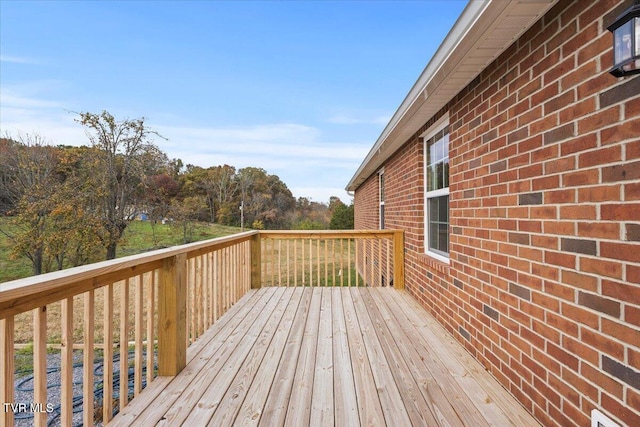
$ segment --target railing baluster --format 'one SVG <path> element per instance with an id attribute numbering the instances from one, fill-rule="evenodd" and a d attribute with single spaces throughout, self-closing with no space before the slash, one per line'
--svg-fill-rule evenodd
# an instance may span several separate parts
<path id="1" fill-rule="evenodd" d="M 344 279 L 345 275 L 344 268 L 344 239 L 340 239 L 339 248 L 340 268 L 339 272 L 340 278 L 340 287 L 344 286 Z"/>
<path id="2" fill-rule="evenodd" d="M 187 340 L 187 346 L 195 340 L 196 332 L 195 321 L 196 311 L 194 304 L 196 299 L 195 294 L 195 286 L 191 286 L 187 285 L 186 298 L 187 296 L 187 311 L 188 315 L 187 320 L 187 332 L 186 336 Z M 187 283 L 194 283 L 194 259 L 187 259 Z"/>
<path id="3" fill-rule="evenodd" d="M 271 281 L 270 282 L 271 286 L 275 286 L 275 248 L 274 250 L 275 245 L 275 241 L 274 239 L 270 239 L 270 255 L 271 253 L 270 260 L 270 277 Z"/>
<path id="4" fill-rule="evenodd" d="M 200 264 L 200 285 L 202 297 L 201 298 L 201 335 L 208 329 L 207 314 L 208 310 L 207 273 L 207 265 L 206 261 L 208 253 L 207 255 L 206 253 L 198 257 Z"/>
<path id="5" fill-rule="evenodd" d="M 207 282 L 206 277 L 205 262 L 206 254 L 201 254 L 197 259 L 200 271 L 197 276 L 200 278 L 200 301 L 197 302 L 200 307 L 200 316 L 198 321 L 200 322 L 200 335 L 202 335 L 207 328 Z"/>
<path id="6" fill-rule="evenodd" d="M 34 383 L 34 403 L 40 404 L 44 406 L 47 402 L 47 351 L 46 347 L 47 341 L 47 307 L 43 306 L 34 310 L 34 334 L 33 361 L 34 365 L 33 369 Z M 37 411 L 34 415 L 35 426 L 46 426 L 47 420 L 47 411 Z"/>
<path id="7" fill-rule="evenodd" d="M 260 262 L 260 268 L 261 286 L 268 286 L 267 279 L 267 267 L 268 259 L 266 249 L 267 251 L 267 243 L 266 239 L 260 239 L 260 255 L 261 253 Z M 258 252 L 254 252 L 254 254 L 256 253 Z"/>
<path id="8" fill-rule="evenodd" d="M 243 243 L 243 256 L 244 284 L 243 295 L 251 289 L 251 258 L 250 260 L 251 254 L 251 242 L 248 241 Z"/>
<path id="9" fill-rule="evenodd" d="M 393 236 L 392 236 L 388 239 L 385 241 L 387 254 L 386 259 L 387 264 L 386 271 L 387 269 L 388 284 L 390 287 L 393 282 L 393 269 L 392 265 L 393 247 Z"/>
<path id="10" fill-rule="evenodd" d="M 320 286 L 321 284 L 321 272 L 320 268 L 321 266 L 321 262 L 320 257 L 321 259 L 320 244 L 320 239 L 316 239 L 317 259 L 317 263 L 316 261 L 317 267 L 317 282 L 315 286 Z"/>
<path id="11" fill-rule="evenodd" d="M 146 350 L 147 354 L 146 369 L 146 374 L 147 386 L 154 380 L 154 343 L 155 339 L 154 328 L 155 300 L 155 288 L 157 281 L 157 271 L 155 270 L 150 273 L 150 281 L 147 292 L 147 324 L 146 337 L 147 341 Z"/>
<path id="12" fill-rule="evenodd" d="M 369 257 L 370 267 L 370 274 L 369 278 L 368 285 L 372 287 L 374 286 L 374 281 L 375 273 L 374 269 L 375 265 L 374 260 L 374 242 L 372 239 L 368 239 L 369 247 L 370 259 Z"/>
<path id="13" fill-rule="evenodd" d="M 72 425 L 73 409 L 73 346 L 74 342 L 73 335 L 73 312 L 74 298 L 70 297 L 62 300 L 61 304 L 62 320 L 61 342 L 62 346 L 61 351 L 61 425 L 65 426 Z"/>
<path id="14" fill-rule="evenodd" d="M 229 274 L 230 278 L 229 283 L 230 300 L 229 309 L 233 306 L 235 302 L 235 297 L 236 275 L 236 267 L 235 246 L 230 246 L 232 247 L 228 247 L 229 255 Z"/>
<path id="15" fill-rule="evenodd" d="M 204 330 L 203 314 L 204 308 L 204 298 L 202 261 L 202 256 L 198 256 L 194 258 L 195 270 L 195 286 L 197 291 L 196 296 L 195 306 L 197 310 L 196 322 L 197 332 L 196 337 L 201 336 Z"/>
<path id="16" fill-rule="evenodd" d="M 297 251 L 298 244 L 298 240 L 294 238 L 293 243 L 293 257 L 294 261 L 293 268 L 293 285 L 296 286 L 298 285 L 298 249 Z"/>
<path id="17" fill-rule="evenodd" d="M 233 254 L 234 277 L 232 285 L 234 294 L 234 304 L 239 300 L 238 294 L 239 295 L 238 289 L 240 277 L 239 272 L 239 268 L 240 264 L 239 259 L 239 253 L 237 245 L 235 245 L 231 247 Z"/>
<path id="18" fill-rule="evenodd" d="M 287 280 L 286 282 L 288 288 L 290 285 L 291 266 L 290 247 L 290 241 L 288 238 L 286 241 L 286 268 L 287 266 L 286 273 Z"/>
<path id="19" fill-rule="evenodd" d="M 15 367 L 14 354 L 14 316 L 9 316 L 0 321 L 0 344 L 2 347 L 2 351 L 0 351 L 0 402 L 5 403 L 15 403 L 14 391 L 15 375 L 14 371 Z M 13 411 L 3 409 L 0 413 L 0 420 L 4 426 L 11 427 L 14 425 L 14 415 Z"/>
<path id="20" fill-rule="evenodd" d="M 328 240 L 325 239 L 324 242 L 324 282 L 325 286 L 328 286 Z"/>
<path id="21" fill-rule="evenodd" d="M 129 291 L 129 279 L 126 279 L 121 282 L 120 311 L 120 351 L 119 376 L 120 380 L 119 393 L 120 408 L 124 408 L 128 402 L 128 332 Z"/>
<path id="22" fill-rule="evenodd" d="M 222 251 L 223 258 L 223 262 L 222 266 L 223 270 L 223 281 L 222 285 L 223 289 L 223 303 L 222 316 L 226 312 L 229 306 L 229 265 L 228 248 L 224 248 Z"/>
<path id="23" fill-rule="evenodd" d="M 200 309 L 200 300 L 199 283 L 197 266 L 198 256 L 189 260 L 190 269 L 187 285 L 191 291 L 191 295 L 193 299 L 189 306 L 192 311 L 192 331 L 190 343 L 194 343 L 199 335 L 199 329 L 198 320 Z"/>
<path id="24" fill-rule="evenodd" d="M 313 277 L 313 240 L 309 238 L 309 286 L 314 286 Z"/>
<path id="25" fill-rule="evenodd" d="M 103 313 L 103 353 L 104 357 L 103 364 L 103 422 L 105 423 L 111 420 L 113 412 L 113 310 L 113 285 L 110 284 L 104 287 L 103 296 L 103 302 L 104 306 Z"/>
<path id="26" fill-rule="evenodd" d="M 83 358 L 83 425 L 93 425 L 94 413 L 94 328 L 94 318 L 95 314 L 94 303 L 94 291 L 91 290 L 85 293 L 84 302 L 84 335 Z"/>
<path id="27" fill-rule="evenodd" d="M 144 300 L 143 296 L 144 280 L 144 275 L 137 276 L 136 289 L 135 320 L 135 342 L 134 381 L 134 396 L 138 396 L 142 389 L 143 347 L 143 314 Z"/>
<path id="28" fill-rule="evenodd" d="M 352 245 L 351 251 L 349 256 L 352 257 L 352 262 L 349 263 L 353 265 L 353 271 L 350 270 L 354 277 L 352 278 L 356 281 L 354 286 L 359 287 L 359 282 L 358 278 L 360 269 L 359 263 L 358 252 L 358 242 L 355 238 L 349 242 L 353 244 Z"/>
<path id="29" fill-rule="evenodd" d="M 352 285 L 352 274 L 351 253 L 351 249 L 352 251 L 351 245 L 352 239 L 347 240 L 348 263 L 347 261 L 348 267 L 348 286 L 351 287 Z M 356 259 L 355 257 L 356 273 L 357 271 L 357 247 L 355 244 L 355 240 L 353 240 L 354 242 L 354 246 L 356 246 Z M 357 280 L 356 283 L 357 285 Z"/>
<path id="30" fill-rule="evenodd" d="M 217 292 L 219 288 L 218 284 L 218 280 L 217 273 L 218 275 L 217 262 L 217 251 L 212 251 L 210 255 L 210 269 L 211 277 L 210 275 L 211 297 L 211 314 L 212 324 L 216 322 L 218 317 L 218 309 L 217 305 L 219 300 Z"/>
<path id="31" fill-rule="evenodd" d="M 334 238 L 332 241 L 332 270 L 333 286 L 336 286 L 336 253 L 335 249 L 336 245 L 335 244 L 336 242 Z"/>
<path id="32" fill-rule="evenodd" d="M 221 256 L 221 251 L 217 250 L 215 253 L 216 277 L 215 279 L 216 281 L 216 320 L 220 318 L 222 311 L 222 278 L 221 263 L 222 265 Z"/>
<path id="33" fill-rule="evenodd" d="M 281 260 L 282 252 L 282 239 L 278 239 L 278 286 L 282 286 L 282 273 L 281 269 L 282 265 L 282 258 Z"/>
<path id="34" fill-rule="evenodd" d="M 378 271 L 376 277 L 378 286 L 381 286 L 383 278 L 382 277 L 383 271 L 382 273 L 383 264 L 382 243 L 381 239 L 375 242 L 375 243 L 378 247 L 378 256 L 377 261 L 374 265 L 376 266 Z"/>
<path id="35" fill-rule="evenodd" d="M 208 252 L 202 256 L 203 268 L 203 289 L 204 295 L 203 300 L 204 308 L 203 312 L 204 324 L 205 331 L 211 326 L 210 299 L 211 295 L 210 290 L 210 273 L 209 266 L 210 252 Z"/>

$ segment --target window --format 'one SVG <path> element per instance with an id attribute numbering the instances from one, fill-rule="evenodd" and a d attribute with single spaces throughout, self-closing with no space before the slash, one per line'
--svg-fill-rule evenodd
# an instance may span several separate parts
<path id="1" fill-rule="evenodd" d="M 385 203 L 384 177 L 384 170 L 379 173 L 379 221 L 380 229 L 385 229 L 385 209 L 384 211 Z"/>
<path id="2" fill-rule="evenodd" d="M 440 122 L 440 126 L 431 128 L 435 131 L 425 133 L 425 249 L 426 253 L 435 258 L 445 262 L 449 262 L 449 127 L 445 124 Z"/>

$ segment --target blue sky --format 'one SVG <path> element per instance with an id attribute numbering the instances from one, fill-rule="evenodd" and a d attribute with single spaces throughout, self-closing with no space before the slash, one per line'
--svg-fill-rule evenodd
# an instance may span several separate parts
<path id="1" fill-rule="evenodd" d="M 343 189 L 465 6 L 467 1 L 285 1 L 281 2 L 147 1 L 26 1 L 0 0 L 0 133 L 36 132 L 54 144 L 87 145 L 87 137 L 71 112 L 101 112 L 104 108 L 120 119 L 145 117 L 149 126 L 169 139 L 154 141 L 172 158 L 203 167 L 226 164 L 238 167 L 257 166 L 279 176 L 297 197 L 304 196 L 320 202 L 335 194 L 346 202 L 350 199 Z"/>

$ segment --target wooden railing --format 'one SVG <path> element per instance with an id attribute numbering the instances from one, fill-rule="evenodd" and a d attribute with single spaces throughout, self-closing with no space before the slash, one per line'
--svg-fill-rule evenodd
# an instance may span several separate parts
<path id="1" fill-rule="evenodd" d="M 253 231 L 230 236 L 0 284 L 0 426 L 13 426 L 15 411 L 34 411 L 34 425 L 46 425 L 49 380 L 47 372 L 51 357 L 58 358 L 61 367 L 59 396 L 61 425 L 74 425 L 73 413 L 81 409 L 83 425 L 108 421 L 157 376 L 175 376 L 185 367 L 187 348 L 250 289 L 265 286 L 385 286 L 404 287 L 404 245 L 402 232 L 382 230 L 378 231 Z M 16 330 L 22 335 L 26 329 L 33 346 L 34 393 L 31 402 L 15 402 L 15 364 Z M 74 369 L 82 370 L 82 399 L 74 399 Z M 101 360 L 102 375 L 94 375 L 96 360 Z M 14 403 L 41 404 L 27 408 L 6 405 Z M 48 347 L 59 348 L 59 354 L 48 354 Z M 76 359 L 82 354 L 81 369 Z"/>
<path id="2" fill-rule="evenodd" d="M 47 425 L 48 386 L 47 371 L 51 358 L 59 356 L 48 354 L 48 347 L 58 347 L 61 370 L 60 387 L 60 425 L 72 425 L 76 402 L 73 397 L 74 379 L 74 349 L 82 355 L 82 424 L 91 425 L 97 421 L 108 421 L 118 409 L 123 407 L 157 376 L 174 376 L 186 365 L 186 348 L 251 288 L 251 243 L 258 233 L 250 232 L 206 241 L 0 284 L 0 421 L 0 425 L 13 426 L 15 411 L 34 412 L 34 425 Z M 16 402 L 14 391 L 15 374 L 14 355 L 16 326 L 32 328 L 34 391 L 30 402 Z M 93 374 L 98 352 L 103 368 L 101 377 Z M 28 407 L 10 406 L 4 404 L 28 403 Z M 119 367 L 120 376 L 113 372 Z M 30 310 L 34 316 L 31 326 Z"/>
<path id="3" fill-rule="evenodd" d="M 350 231 L 260 231 L 261 245 L 261 259 L 260 266 L 261 282 L 263 286 L 393 286 L 397 288 L 404 288 L 404 266 L 403 235 L 401 231 L 386 230 L 370 231 Z"/>

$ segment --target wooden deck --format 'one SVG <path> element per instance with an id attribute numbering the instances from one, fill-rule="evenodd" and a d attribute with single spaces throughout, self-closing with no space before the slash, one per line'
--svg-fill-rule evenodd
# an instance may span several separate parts
<path id="1" fill-rule="evenodd" d="M 424 426 L 533 426 L 539 424 L 410 297 L 403 292 L 388 288 L 296 288 L 272 287 L 251 291 L 189 348 L 186 368 L 176 377 L 159 377 L 126 407 L 109 425 L 225 426 L 229 425 L 352 426 L 363 425 Z"/>

